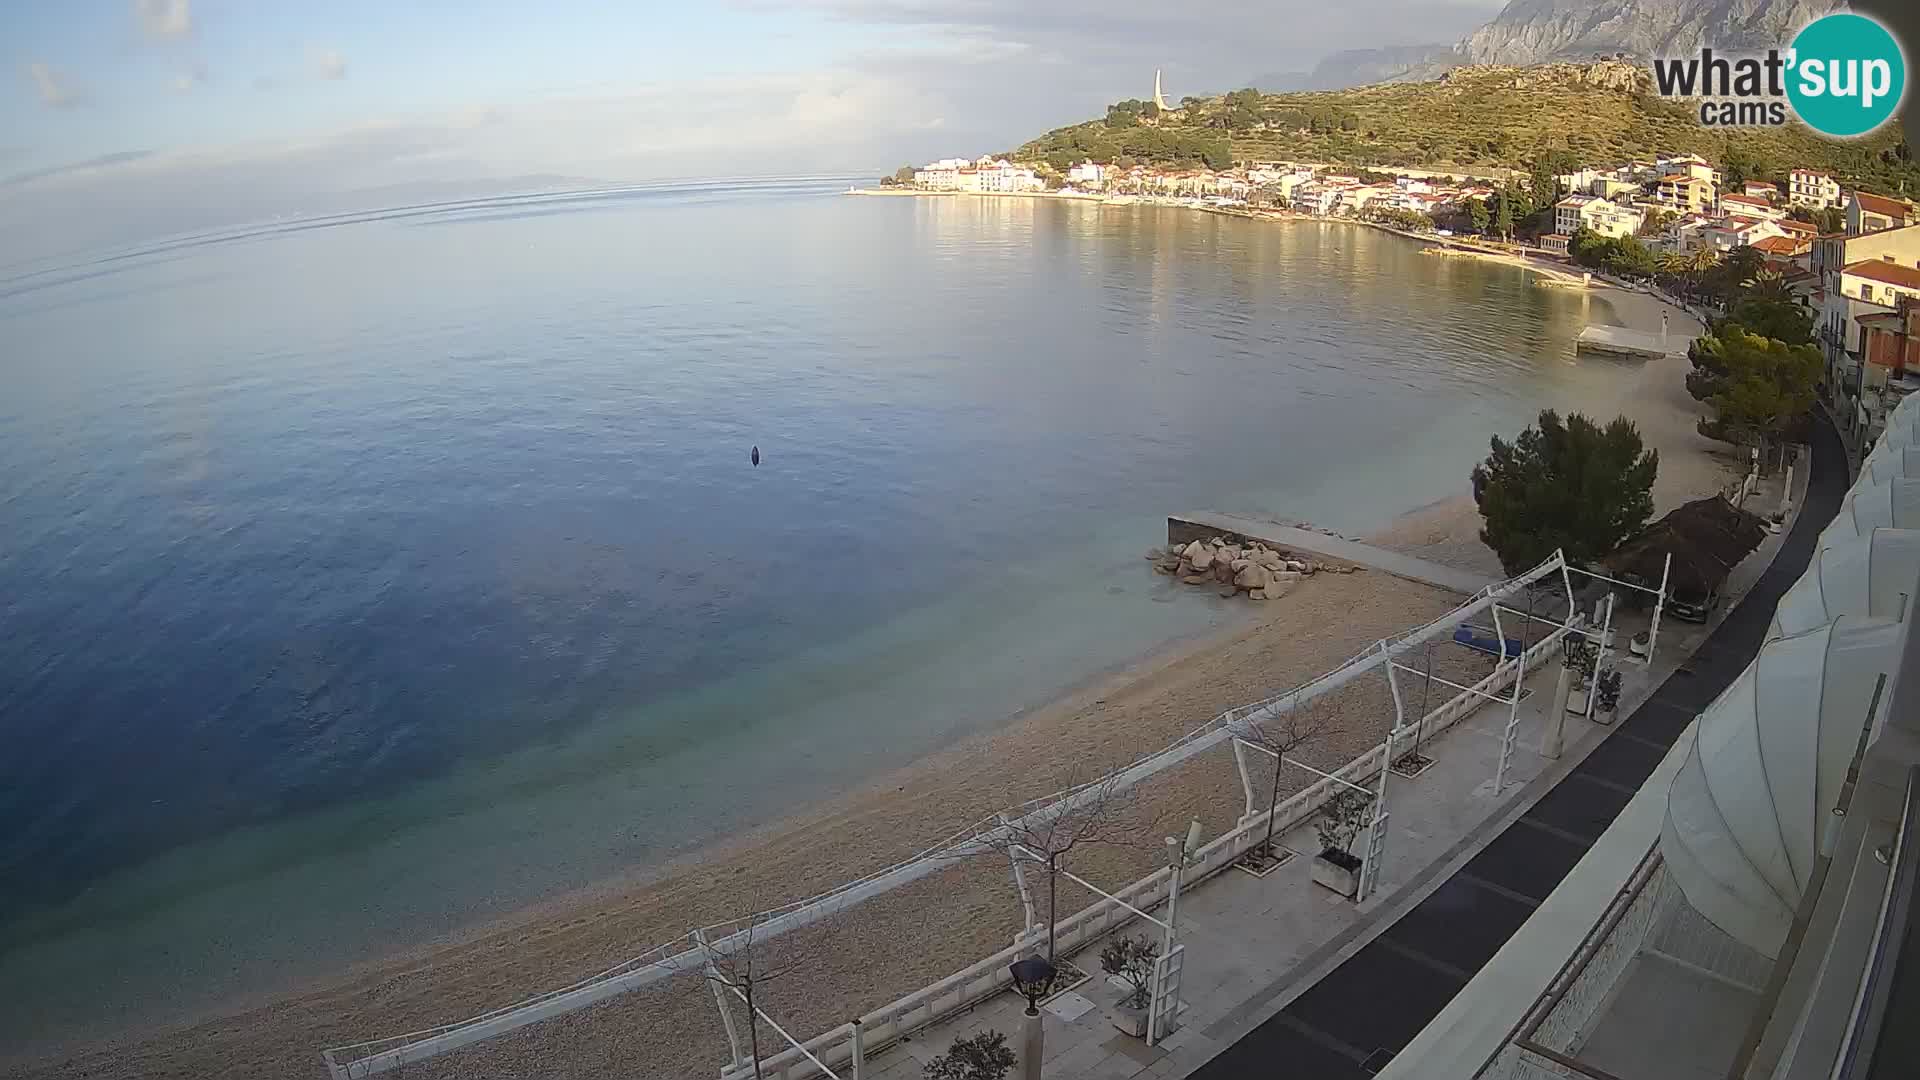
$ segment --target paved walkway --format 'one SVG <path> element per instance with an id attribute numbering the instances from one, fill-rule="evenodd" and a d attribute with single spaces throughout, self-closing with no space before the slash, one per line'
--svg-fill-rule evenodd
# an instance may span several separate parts
<path id="1" fill-rule="evenodd" d="M 1495 579 L 1380 548 L 1372 545 L 1272 521 L 1237 515 L 1205 511 L 1169 516 L 1169 542 L 1179 542 L 1198 533 L 1230 533 L 1292 551 L 1302 551 L 1351 564 L 1368 567 L 1414 581 L 1470 596 Z"/>
<path id="2" fill-rule="evenodd" d="M 1415 908 L 1193 1074 L 1210 1080 L 1295 1075 L 1323 1080 L 1360 1080 L 1378 1074 L 1430 1022 L 1553 890 L 1606 829 L 1698 713 L 1744 670 L 1761 645 L 1780 596 L 1805 571 L 1819 534 L 1836 512 L 1848 482 L 1842 448 L 1831 426 L 1815 424 L 1813 462 L 1803 509 L 1768 566 L 1695 654 L 1564 778 L 1547 778 L 1543 795 Z M 1419 1075 L 1417 1064 L 1403 1075 Z"/>

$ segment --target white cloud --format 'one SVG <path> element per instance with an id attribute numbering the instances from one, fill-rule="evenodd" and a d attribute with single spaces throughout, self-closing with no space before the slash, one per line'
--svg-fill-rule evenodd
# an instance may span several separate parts
<path id="1" fill-rule="evenodd" d="M 151 37 L 160 38 L 176 38 L 188 35 L 193 29 L 189 0 L 134 0 L 134 11 L 143 31 Z"/>
<path id="2" fill-rule="evenodd" d="M 323 80 L 337 81 L 345 78 L 347 71 L 347 62 L 345 57 L 336 50 L 315 47 L 309 54 L 310 64 L 315 74 Z"/>
<path id="3" fill-rule="evenodd" d="M 36 61 L 28 64 L 27 71 L 43 104 L 51 108 L 68 108 L 84 103 L 85 94 L 61 73 L 43 62 Z"/>
<path id="4" fill-rule="evenodd" d="M 356 191 L 503 180 L 539 173 L 615 182 L 682 176 L 794 174 L 863 170 L 933 152 L 950 138 L 937 129 L 946 113 L 942 103 L 921 93 L 911 78 L 860 69 L 640 86 L 622 93 L 475 107 L 302 138 L 277 139 L 224 148 L 153 153 L 17 177 L 0 200 L 0 250 L 43 253 L 261 220 L 282 214 L 364 206 Z"/>

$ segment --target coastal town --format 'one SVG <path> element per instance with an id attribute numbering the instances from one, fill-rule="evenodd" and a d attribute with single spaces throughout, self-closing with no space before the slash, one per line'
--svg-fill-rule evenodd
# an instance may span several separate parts
<path id="1" fill-rule="evenodd" d="M 1766 176 L 1746 161 L 1716 163 L 1696 154 L 1662 154 L 1649 159 L 1496 175 L 1256 160 L 1227 167 L 1083 161 L 1064 170 L 998 157 L 942 159 L 886 177 L 882 187 L 900 193 L 1022 195 L 1180 206 L 1251 217 L 1337 219 L 1382 226 L 1433 240 L 1457 251 L 1519 256 L 1624 284 L 1655 287 L 1685 271 L 1699 272 L 1732 258 L 1766 271 L 1770 286 L 1788 293 L 1812 318 L 1825 363 L 1820 395 L 1848 442 L 1870 446 L 1897 401 L 1920 386 L 1920 203 L 1844 185 L 1830 172 L 1801 167 Z"/>

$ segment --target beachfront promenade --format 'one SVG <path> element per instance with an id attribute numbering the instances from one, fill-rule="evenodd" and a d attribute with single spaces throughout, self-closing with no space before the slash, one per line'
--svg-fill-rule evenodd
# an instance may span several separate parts
<path id="1" fill-rule="evenodd" d="M 1752 656 L 1777 597 L 1802 571 L 1847 482 L 1834 434 L 1821 425 L 1810 472 L 1793 503 L 1805 510 L 1735 571 L 1718 621 L 1706 626 L 1664 623 L 1654 667 L 1626 664 L 1619 725 L 1607 728 L 1568 716 L 1566 752 L 1556 761 L 1540 754 L 1558 664 L 1545 664 L 1526 677 L 1519 745 L 1504 791 L 1492 791 L 1506 709 L 1491 702 L 1429 742 L 1425 751 L 1436 762 L 1415 779 L 1395 781 L 1390 836 L 1375 897 L 1356 906 L 1311 883 L 1308 858 L 1298 857 L 1265 879 L 1228 869 L 1182 895 L 1178 928 L 1186 946 L 1181 1027 L 1154 1047 L 1114 1029 L 1104 1010 L 1115 994 L 1095 980 L 1047 1004 L 1045 1077 L 1098 1080 L 1296 1076 L 1325 1080 L 1357 1080 L 1378 1072 L 1443 1009 L 1579 862 L 1693 717 Z M 862 1076 L 910 1080 L 956 1037 L 994 1028 L 1018 1042 L 1024 1004 L 1009 991 L 869 1057 Z M 1471 1075 L 1457 1060 L 1432 1073 L 1406 1061 L 1394 1066 L 1397 1075 Z M 1285 844 L 1303 854 L 1318 850 L 1310 826 L 1286 833 Z M 1497 1002 L 1509 1021 L 1531 1003 Z M 1138 922 L 1121 933 L 1159 932 Z M 1081 953 L 1083 967 L 1097 954 L 1097 946 Z M 1636 627 L 1622 622 L 1622 641 Z"/>

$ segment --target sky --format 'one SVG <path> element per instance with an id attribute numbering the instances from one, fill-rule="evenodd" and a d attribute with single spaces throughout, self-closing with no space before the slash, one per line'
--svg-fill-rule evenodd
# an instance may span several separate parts
<path id="1" fill-rule="evenodd" d="M 1154 69 L 1162 68 L 1168 95 L 1227 90 L 1262 72 L 1304 69 L 1338 49 L 1453 41 L 1494 15 L 1500 0 L 1218 0 L 1202 5 L 1150 0 L 471 0 L 3 0 L 0 12 L 0 174 L 0 264 L 23 252 L 73 250 L 113 241 L 370 205 L 414 195 L 468 193 L 536 176 L 611 183 L 678 177 L 863 173 L 936 157 L 1005 150 L 1051 127 L 1098 115 L 1107 102 L 1150 94 Z"/>

